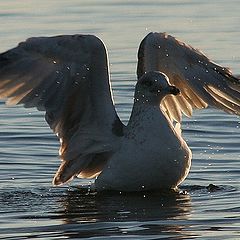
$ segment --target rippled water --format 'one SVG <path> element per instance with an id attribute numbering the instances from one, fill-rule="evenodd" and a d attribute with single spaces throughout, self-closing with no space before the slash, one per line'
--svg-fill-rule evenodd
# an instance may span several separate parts
<path id="1" fill-rule="evenodd" d="M 89 184 L 83 180 L 74 181 L 70 186 L 55 188 L 51 187 L 51 180 L 59 164 L 57 155 L 59 143 L 43 119 L 43 114 L 31 109 L 25 109 L 18 107 L 7 108 L 1 101 L 0 109 L 0 239 L 63 239 L 67 238 L 112 239 L 193 239 L 197 238 L 208 239 L 240 239 L 240 182 L 240 117 L 225 114 L 214 109 L 195 112 L 194 118 L 184 120 L 183 132 L 193 152 L 192 172 L 181 186 L 182 194 L 158 193 L 125 194 L 121 193 L 95 194 L 82 191 L 76 187 L 80 184 Z M 131 109 L 136 67 L 136 52 L 141 39 L 150 31 L 165 31 L 199 48 L 218 63 L 232 68 L 233 72 L 240 74 L 239 16 L 240 2 L 236 0 L 202 1 L 179 0 L 165 1 L 133 1 L 83 1 L 79 0 L 59 1 L 55 0 L 47 1 L 22 1 L 13 0 L 9 1 L 0 1 L 0 52 L 15 46 L 18 42 L 32 36 L 80 33 L 92 33 L 101 37 L 107 45 L 109 52 L 112 82 L 116 106 L 122 120 L 126 122 Z"/>

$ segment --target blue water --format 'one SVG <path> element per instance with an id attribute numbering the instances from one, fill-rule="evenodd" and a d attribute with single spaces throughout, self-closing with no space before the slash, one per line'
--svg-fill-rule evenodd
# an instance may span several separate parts
<path id="1" fill-rule="evenodd" d="M 87 180 L 76 180 L 68 186 L 56 188 L 51 187 L 52 178 L 59 164 L 58 151 L 59 144 L 44 120 L 44 113 L 20 107 L 7 107 L 0 101 L 0 239 L 149 239 L 240 239 L 240 122 L 240 117 L 226 114 L 215 109 L 196 111 L 192 119 L 183 119 L 183 134 L 193 152 L 193 160 L 190 174 L 180 187 L 182 194 L 158 193 L 124 194 L 123 193 L 89 194 L 76 188 L 82 184 L 88 184 Z M 114 97 L 118 113 L 123 121 L 127 122 L 131 110 L 136 68 L 136 53 L 141 39 L 150 31 L 165 31 L 202 50 L 219 64 L 231 67 L 234 73 L 240 75 L 240 32 L 239 28 L 240 20 L 240 2 L 236 0 L 202 1 L 179 0 L 165 1 L 132 1 L 83 1 L 79 0 L 59 1 L 38 1 L 34 0 L 24 1 L 10 0 L 12 1 L 0 1 L 0 52 L 5 51 L 30 36 L 47 36 L 59 34 L 88 33 L 95 34 L 103 39 L 109 51 L 111 74 Z"/>

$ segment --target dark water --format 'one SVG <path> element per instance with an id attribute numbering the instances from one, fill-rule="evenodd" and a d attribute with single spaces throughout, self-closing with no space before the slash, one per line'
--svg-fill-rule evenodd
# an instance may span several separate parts
<path id="1" fill-rule="evenodd" d="M 183 122 L 183 133 L 193 152 L 192 168 L 188 177 L 180 187 L 181 193 L 147 193 L 135 194 L 113 193 L 97 194 L 79 190 L 77 186 L 90 184 L 84 180 L 75 181 L 69 186 L 55 188 L 51 187 L 51 180 L 60 162 L 57 156 L 59 144 L 43 119 L 43 114 L 31 109 L 24 109 L 20 107 L 6 107 L 1 101 L 0 109 L 0 239 L 159 239 L 240 239 L 240 182 L 240 117 L 225 114 L 214 109 L 195 112 L 194 117 Z M 3 51 L 14 46 L 20 41 L 30 36 L 81 33 L 94 33 L 104 40 L 109 50 L 112 84 L 117 109 L 123 121 L 127 121 L 131 108 L 135 80 L 136 52 L 141 39 L 150 31 L 166 31 L 201 49 L 220 64 L 231 67 L 236 74 L 240 74 L 239 17 L 240 2 L 232 0 L 228 1 L 122 1 L 32 1 L 13 1 L 0 1 L 0 50 Z"/>

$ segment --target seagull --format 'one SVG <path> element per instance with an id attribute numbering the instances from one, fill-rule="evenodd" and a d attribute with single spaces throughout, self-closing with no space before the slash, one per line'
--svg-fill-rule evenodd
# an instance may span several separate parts
<path id="1" fill-rule="evenodd" d="M 202 52 L 165 33 L 155 33 L 151 32 L 145 37 L 140 44 L 138 52 L 137 77 L 132 111 L 128 124 L 124 125 L 118 116 L 114 106 L 109 75 L 109 66 L 107 52 L 105 45 L 99 38 L 93 35 L 64 35 L 49 37 L 36 37 L 28 39 L 12 49 L 0 54 L 0 97 L 9 105 L 21 104 L 28 109 L 34 107 L 41 111 L 45 111 L 45 118 L 50 127 L 60 140 L 59 154 L 61 163 L 53 179 L 53 185 L 57 186 L 69 182 L 75 178 L 85 178 L 95 179 L 93 186 L 96 191 L 110 190 L 125 191 L 176 190 L 188 175 L 191 165 L 192 153 L 181 135 L 181 124 L 183 115 L 191 117 L 194 109 L 202 109 L 210 106 L 218 108 L 228 113 L 240 115 L 240 79 L 234 76 L 229 69 L 216 64 L 208 59 Z"/>

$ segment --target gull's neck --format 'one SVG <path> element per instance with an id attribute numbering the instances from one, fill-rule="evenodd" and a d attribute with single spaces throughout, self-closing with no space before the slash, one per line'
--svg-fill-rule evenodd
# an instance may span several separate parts
<path id="1" fill-rule="evenodd" d="M 132 111 L 127 127 L 130 130 L 136 127 L 139 129 L 153 129 L 161 127 L 166 124 L 169 125 L 169 123 L 161 109 L 158 101 L 158 104 L 154 104 L 151 102 L 135 101 L 133 107 Z"/>

